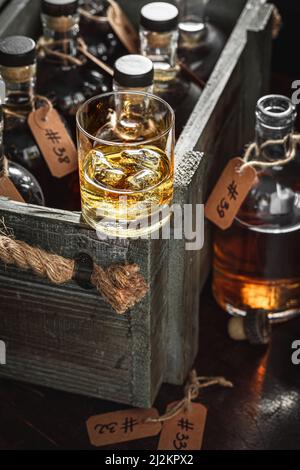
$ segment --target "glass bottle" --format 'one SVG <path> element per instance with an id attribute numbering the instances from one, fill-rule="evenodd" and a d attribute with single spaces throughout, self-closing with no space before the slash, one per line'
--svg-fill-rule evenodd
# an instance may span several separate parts
<path id="1" fill-rule="evenodd" d="M 36 44 L 32 39 L 22 36 L 12 36 L 0 40 L 0 72 L 6 87 L 6 96 L 3 108 L 4 114 L 4 152 L 8 159 L 23 166 L 35 176 L 43 190 L 46 205 L 50 207 L 74 210 L 80 209 L 80 197 L 78 177 L 78 173 L 76 172 L 63 178 L 56 178 L 52 176 L 27 123 L 28 116 L 37 103 L 35 92 L 36 74 Z"/>
<path id="2" fill-rule="evenodd" d="M 127 52 L 125 48 L 113 31 L 107 19 L 107 15 L 106 14 L 109 3 L 107 0 L 79 0 L 80 14 L 80 34 L 88 46 L 90 52 L 97 57 L 112 66 L 118 57 L 123 56 Z"/>
<path id="3" fill-rule="evenodd" d="M 0 79 L 0 178 L 3 176 L 7 176 L 13 183 L 25 202 L 29 204 L 40 205 L 45 205 L 44 196 L 39 184 L 33 175 L 19 164 L 10 161 L 5 158 L 3 144 L 3 133 L 4 123 L 2 107 L 5 100 L 5 83 Z"/>
<path id="4" fill-rule="evenodd" d="M 140 40 L 141 54 L 151 59 L 154 65 L 154 93 L 167 101 L 176 112 L 176 134 L 179 135 L 187 121 L 200 95 L 202 90 L 198 87 L 184 78 L 177 63 L 178 29 L 178 10 L 173 4 L 162 2 L 147 3 L 141 10 L 140 29 Z"/>
<path id="5" fill-rule="evenodd" d="M 226 42 L 226 36 L 218 27 L 209 21 L 205 15 L 205 7 L 209 0 L 197 0 L 197 3 L 193 0 L 176 0 L 180 12 L 179 29 L 179 42 L 178 55 L 181 60 L 184 61 L 199 78 L 206 81 L 213 70 Z"/>
<path id="6" fill-rule="evenodd" d="M 298 247 L 300 240 L 300 154 L 287 164 L 283 164 L 279 161 L 286 158 L 287 145 L 274 144 L 267 146 L 255 159 L 262 160 L 262 165 L 257 167 L 257 180 L 238 213 L 231 227 L 224 231 L 216 229 L 214 236 L 214 261 L 213 292 L 218 303 L 230 313 L 243 315 L 253 309 L 261 309 L 271 315 L 283 317 L 290 315 L 292 310 L 300 308 L 300 256 Z M 278 95 L 268 95 L 258 101 L 256 112 L 256 141 L 258 145 L 270 140 L 283 139 L 293 132 L 296 115 L 295 107 L 289 98 Z M 263 167 L 264 162 L 275 163 L 270 167 Z"/>
<path id="7" fill-rule="evenodd" d="M 95 95 L 106 92 L 110 89 L 110 79 L 102 74 L 101 69 L 96 67 L 82 55 L 77 53 L 77 40 L 79 32 L 79 24 L 78 1 L 62 0 L 42 0 L 42 14 L 43 36 L 40 41 L 43 46 L 38 61 L 38 74 L 37 89 L 38 93 L 47 96 L 52 102 L 54 106 L 65 118 L 75 139 L 76 133 L 75 116 L 78 108 L 85 100 Z"/>
<path id="8" fill-rule="evenodd" d="M 158 102 L 149 99 L 151 98 L 144 93 L 153 93 L 153 83 L 154 71 L 152 61 L 146 57 L 136 54 L 129 54 L 120 58 L 115 62 L 113 84 L 113 91 L 120 92 L 111 95 L 112 100 L 110 120 L 100 127 L 95 135 L 101 140 L 118 141 L 122 139 L 125 141 L 138 141 L 140 136 L 151 138 L 153 134 L 158 133 L 157 124 L 151 118 L 150 102 L 153 105 Z"/>

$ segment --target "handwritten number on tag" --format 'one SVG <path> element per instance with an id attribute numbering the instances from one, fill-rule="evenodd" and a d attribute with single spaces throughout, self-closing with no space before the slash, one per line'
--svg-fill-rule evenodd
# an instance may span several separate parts
<path id="1" fill-rule="evenodd" d="M 61 119 L 57 111 L 53 109 L 49 110 L 45 117 L 45 111 L 42 107 L 32 112 L 29 116 L 28 123 L 37 143 L 38 144 L 51 173 L 54 177 L 61 178 L 75 171 L 78 167 L 78 161 L 76 148 Z"/>
<path id="2" fill-rule="evenodd" d="M 253 167 L 248 166 L 241 171 L 239 170 L 244 161 L 240 158 L 235 158 L 229 161 L 212 192 L 205 206 L 205 213 L 206 217 L 222 229 L 226 229 L 230 227 L 241 206 L 254 183 L 256 179 L 256 171 Z"/>
<path id="3" fill-rule="evenodd" d="M 117 443 L 129 441 L 157 435 L 161 429 L 161 422 L 147 422 L 147 418 L 158 418 L 158 413 L 156 409 L 152 408 L 153 409 L 136 409 L 124 410 L 90 417 L 87 422 L 87 427 L 90 441 L 93 445 L 98 447 Z"/>

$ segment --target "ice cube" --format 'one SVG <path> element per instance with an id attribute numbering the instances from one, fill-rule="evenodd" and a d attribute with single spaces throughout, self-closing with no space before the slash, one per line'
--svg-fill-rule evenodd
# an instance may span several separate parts
<path id="1" fill-rule="evenodd" d="M 101 151 L 95 150 L 93 153 L 92 166 L 96 181 L 104 186 L 108 186 L 113 188 L 116 187 L 121 180 L 125 175 L 122 169 L 114 167 L 112 164 Z"/>
<path id="2" fill-rule="evenodd" d="M 129 185 L 129 189 L 140 190 L 156 185 L 159 180 L 158 174 L 155 172 L 149 169 L 145 168 L 132 175 L 128 177 L 126 181 L 127 181 Z"/>
<path id="3" fill-rule="evenodd" d="M 102 152 L 98 150 L 94 150 L 93 153 L 92 164 L 95 169 L 95 171 L 101 170 L 103 168 L 112 168 L 112 165 Z"/>
<path id="4" fill-rule="evenodd" d="M 158 152 L 150 149 L 139 149 L 137 150 L 127 150 L 122 152 L 122 157 L 130 159 L 133 159 L 136 163 L 138 166 L 148 168 L 152 170 L 156 170 L 159 168 L 160 162 L 160 156 Z"/>
<path id="5" fill-rule="evenodd" d="M 100 168 L 97 168 L 95 174 L 97 181 L 101 184 L 105 186 L 108 186 L 112 188 L 117 188 L 118 184 L 122 179 L 125 175 L 125 173 L 120 169 L 104 167 Z"/>

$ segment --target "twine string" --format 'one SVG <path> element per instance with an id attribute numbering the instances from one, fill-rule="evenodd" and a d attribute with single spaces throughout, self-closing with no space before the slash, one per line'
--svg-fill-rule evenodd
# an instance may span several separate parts
<path id="1" fill-rule="evenodd" d="M 93 55 L 93 54 L 89 52 L 88 47 L 83 38 L 78 38 L 77 45 L 78 51 L 82 53 L 87 58 L 111 76 L 115 75 L 114 74 L 113 69 L 101 60 Z"/>
<path id="2" fill-rule="evenodd" d="M 53 46 L 66 43 L 69 41 L 67 40 L 60 40 L 45 41 L 42 37 L 38 44 L 38 49 L 48 56 L 52 56 L 57 58 L 63 61 L 68 62 L 74 65 L 80 66 L 84 65 L 85 62 L 77 57 L 75 57 L 69 54 L 54 50 L 47 46 Z M 77 38 L 77 51 L 81 53 L 86 58 L 92 62 L 111 76 L 113 76 L 113 69 L 104 62 L 98 58 L 93 55 L 88 49 L 88 47 L 83 38 Z"/>
<path id="3" fill-rule="evenodd" d="M 196 370 L 192 370 L 190 374 L 189 381 L 185 388 L 185 394 L 184 398 L 177 403 L 163 415 L 157 418 L 147 418 L 145 422 L 148 423 L 160 422 L 164 422 L 172 419 L 189 408 L 189 404 L 198 398 L 201 389 L 216 385 L 218 385 L 227 388 L 233 388 L 234 384 L 223 377 L 211 377 L 197 376 Z"/>
<path id="4" fill-rule="evenodd" d="M 0 178 L 7 177 L 8 175 L 8 161 L 6 157 L 4 156 L 3 155 L 0 159 Z"/>
<path id="5" fill-rule="evenodd" d="M 41 108 L 38 109 L 43 109 L 44 113 L 42 119 L 43 121 L 47 121 L 49 113 L 53 110 L 53 105 L 51 101 L 46 96 L 42 95 L 35 95 L 34 97 L 33 104 L 33 108 L 35 112 L 37 109 L 37 104 L 40 100 L 41 101 L 45 103 Z"/>
<path id="6" fill-rule="evenodd" d="M 42 36 L 38 42 L 37 46 L 38 50 L 38 52 L 41 52 L 48 56 L 51 56 L 59 59 L 63 61 L 64 62 L 68 62 L 74 65 L 81 66 L 85 63 L 81 60 L 79 58 L 69 54 L 54 50 L 54 49 L 51 48 L 60 45 L 66 45 L 70 43 L 70 40 L 66 39 L 60 40 L 48 40 L 46 41 Z"/>
<path id="7" fill-rule="evenodd" d="M 278 37 L 281 30 L 283 21 L 282 22 L 282 17 L 277 7 L 274 4 L 273 8 L 272 21 L 272 38 L 275 39 Z"/>
<path id="8" fill-rule="evenodd" d="M 81 16 L 82 16 L 90 21 L 92 21 L 99 24 L 108 22 L 108 20 L 107 16 L 101 16 L 94 14 L 93 14 L 82 8 L 79 8 L 78 10 Z"/>
<path id="9" fill-rule="evenodd" d="M 282 139 L 272 140 L 271 139 L 264 142 L 263 144 L 259 145 L 255 142 L 251 143 L 246 150 L 243 159 L 244 163 L 239 167 L 239 172 L 241 172 L 246 168 L 250 166 L 263 168 L 286 165 L 296 157 L 297 148 L 300 143 L 300 134 L 289 134 Z M 280 145 L 284 146 L 285 152 L 285 157 L 281 159 L 277 159 L 273 161 L 258 160 L 259 155 L 264 155 L 266 158 L 266 154 L 265 152 L 268 147 L 274 146 L 275 145 Z M 254 153 L 255 158 L 253 161 L 251 158 Z"/>

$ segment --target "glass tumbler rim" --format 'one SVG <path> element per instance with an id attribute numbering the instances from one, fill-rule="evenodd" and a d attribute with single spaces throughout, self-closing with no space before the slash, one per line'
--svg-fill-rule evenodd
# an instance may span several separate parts
<path id="1" fill-rule="evenodd" d="M 139 141 L 130 142 L 126 142 L 126 146 L 131 147 L 136 147 L 142 145 L 150 144 L 155 141 L 168 134 L 174 126 L 175 122 L 175 115 L 174 111 L 170 105 L 166 101 L 159 97 L 151 93 L 136 91 L 125 91 L 113 91 L 93 96 L 87 100 L 81 105 L 77 111 L 76 116 L 76 121 L 77 129 L 90 139 L 101 144 L 118 147 L 124 146 L 124 140 L 120 141 L 113 141 L 101 139 L 94 136 L 84 129 L 84 128 L 80 122 L 80 116 L 86 106 L 92 102 L 103 98 L 115 95 L 139 95 L 151 98 L 151 99 L 161 103 L 165 106 L 168 110 L 171 116 L 171 121 L 167 128 L 151 138 Z"/>

